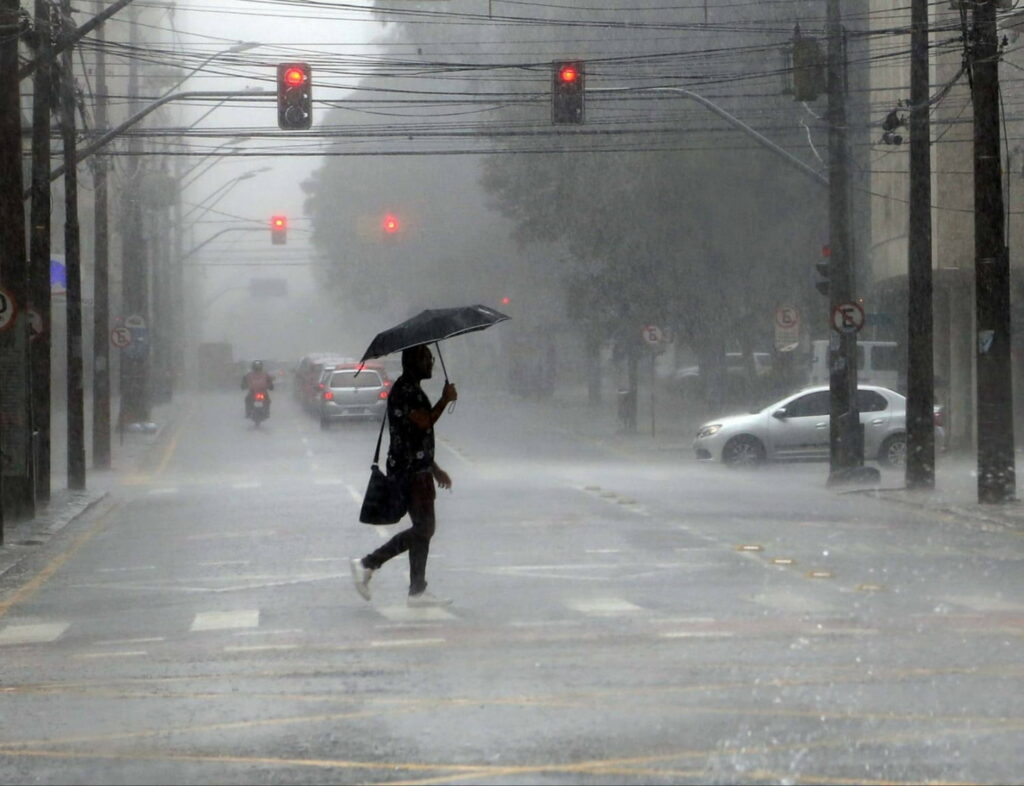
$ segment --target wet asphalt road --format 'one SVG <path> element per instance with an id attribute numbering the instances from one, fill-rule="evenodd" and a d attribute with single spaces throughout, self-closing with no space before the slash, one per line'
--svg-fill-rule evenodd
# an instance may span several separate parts
<path id="1" fill-rule="evenodd" d="M 128 475 L 107 499 L 0 580 L 0 779 L 4 783 L 724 783 L 1021 782 L 1024 769 L 1024 537 L 866 497 L 824 490 L 822 465 L 780 467 L 746 474 L 695 464 L 687 452 L 611 446 L 581 435 L 573 414 L 494 395 L 467 396 L 439 423 L 438 461 L 453 475 L 455 490 L 438 494 L 439 527 L 428 573 L 432 590 L 456 599 L 449 609 L 411 610 L 404 605 L 407 565 L 397 559 L 372 579 L 373 602 L 362 602 L 349 584 L 347 559 L 376 547 L 388 531 L 356 523 L 377 424 L 346 424 L 324 432 L 281 392 L 270 421 L 258 432 L 240 417 L 240 396 L 211 395 L 188 402 L 139 472 Z"/>

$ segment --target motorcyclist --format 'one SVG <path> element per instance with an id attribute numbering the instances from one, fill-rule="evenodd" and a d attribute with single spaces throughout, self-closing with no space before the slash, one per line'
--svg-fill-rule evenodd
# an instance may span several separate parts
<path id="1" fill-rule="evenodd" d="M 274 388 L 273 377 L 264 370 L 263 362 L 259 360 L 254 360 L 251 365 L 251 370 L 245 374 L 240 387 L 247 390 L 245 401 L 245 417 L 250 417 L 252 412 L 252 404 L 257 393 L 264 393 L 265 401 L 269 411 L 270 398 L 268 392 Z"/>

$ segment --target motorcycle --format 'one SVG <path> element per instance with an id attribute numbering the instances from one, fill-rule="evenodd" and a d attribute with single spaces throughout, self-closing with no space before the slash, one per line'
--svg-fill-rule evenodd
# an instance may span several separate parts
<path id="1" fill-rule="evenodd" d="M 250 409 L 249 416 L 253 421 L 256 427 L 259 428 L 261 422 L 269 417 L 269 402 L 265 392 L 256 392 L 253 396 L 253 400 Z"/>

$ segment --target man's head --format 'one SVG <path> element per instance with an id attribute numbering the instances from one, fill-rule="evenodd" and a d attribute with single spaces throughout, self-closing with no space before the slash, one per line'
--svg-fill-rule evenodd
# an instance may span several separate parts
<path id="1" fill-rule="evenodd" d="M 254 360 L 251 365 L 252 371 L 258 372 L 263 370 L 263 362 L 259 360 Z"/>
<path id="2" fill-rule="evenodd" d="M 428 345 L 419 345 L 404 350 L 402 354 L 402 369 L 404 374 L 418 380 L 431 379 L 434 359 Z"/>

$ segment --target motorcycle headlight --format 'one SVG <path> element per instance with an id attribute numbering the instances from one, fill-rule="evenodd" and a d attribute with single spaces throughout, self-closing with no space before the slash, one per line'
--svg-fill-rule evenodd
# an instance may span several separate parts
<path id="1" fill-rule="evenodd" d="M 722 428 L 721 424 L 710 424 L 702 427 L 698 430 L 697 437 L 698 439 L 712 436 L 718 432 Z"/>

